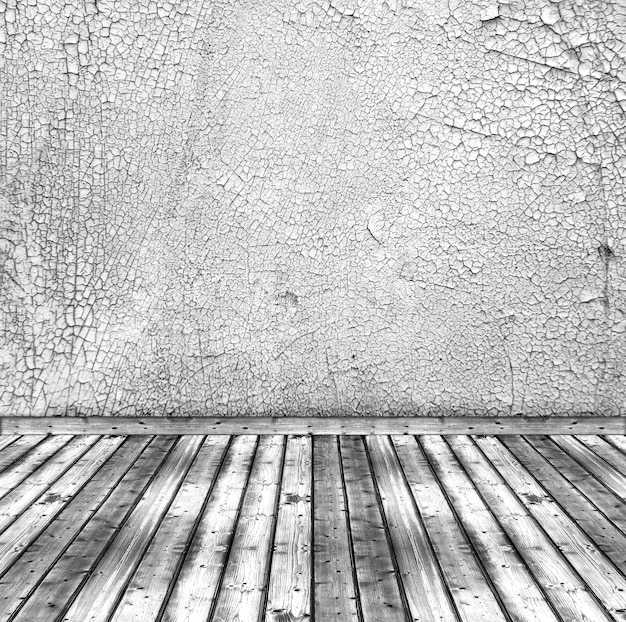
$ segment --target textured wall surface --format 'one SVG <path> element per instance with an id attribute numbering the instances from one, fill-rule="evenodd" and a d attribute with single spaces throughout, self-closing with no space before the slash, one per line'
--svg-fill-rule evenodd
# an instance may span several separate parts
<path id="1" fill-rule="evenodd" d="M 146 0 L 0 0 L 0 318 L 0 414 L 223 414 L 227 415 L 438 414 L 626 414 L 626 212 L 624 201 L 626 166 L 626 8 L 613 1 L 311 0 L 152 1 Z"/>

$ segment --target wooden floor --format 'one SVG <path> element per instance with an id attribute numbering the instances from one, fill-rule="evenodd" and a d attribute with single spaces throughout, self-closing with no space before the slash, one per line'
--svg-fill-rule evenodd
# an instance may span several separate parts
<path id="1" fill-rule="evenodd" d="M 406 621 L 530 622 L 626 620 L 626 437 L 622 436 L 270 436 L 27 436 L 0 436 L 0 620 L 34 621 L 174 621 L 201 622 Z"/>

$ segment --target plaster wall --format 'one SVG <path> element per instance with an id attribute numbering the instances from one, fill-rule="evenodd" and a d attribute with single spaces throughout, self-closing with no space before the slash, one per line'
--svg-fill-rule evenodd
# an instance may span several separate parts
<path id="1" fill-rule="evenodd" d="M 625 414 L 626 410 L 626 213 L 624 204 L 626 79 L 625 7 L 612 1 L 308 0 L 167 1 L 91 0 L 1 0 L 0 9 L 0 414 L 223 415 Z"/>

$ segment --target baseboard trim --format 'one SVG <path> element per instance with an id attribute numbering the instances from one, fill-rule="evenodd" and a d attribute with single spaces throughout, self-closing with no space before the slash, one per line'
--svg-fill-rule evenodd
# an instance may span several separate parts
<path id="1" fill-rule="evenodd" d="M 0 434 L 9 435 L 50 434 L 102 434 L 115 435 L 192 434 L 211 435 L 216 434 L 239 435 L 245 434 L 348 435 L 389 434 L 617 434 L 626 434 L 626 417 L 600 417 L 594 416 L 572 417 L 486 417 L 464 416 L 436 417 L 151 417 L 32 417 L 9 416 L 0 418 Z"/>

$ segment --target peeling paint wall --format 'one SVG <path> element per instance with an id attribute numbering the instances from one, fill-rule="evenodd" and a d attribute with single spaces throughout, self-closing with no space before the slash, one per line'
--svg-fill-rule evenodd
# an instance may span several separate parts
<path id="1" fill-rule="evenodd" d="M 626 211 L 624 203 L 626 164 L 626 7 L 613 1 L 309 0 L 296 1 L 0 0 L 0 414 L 240 415 L 626 414 Z"/>

